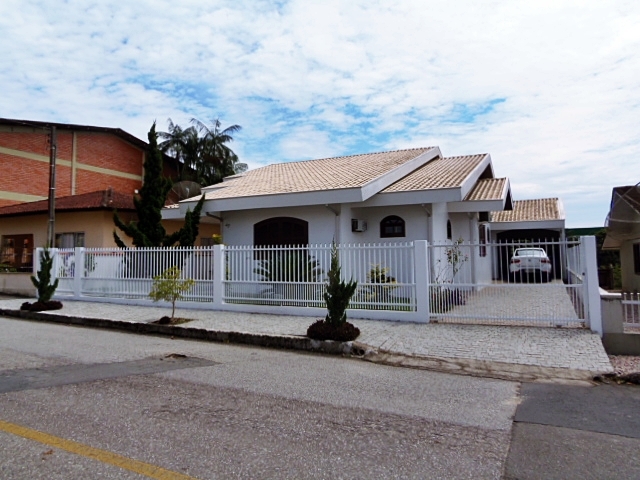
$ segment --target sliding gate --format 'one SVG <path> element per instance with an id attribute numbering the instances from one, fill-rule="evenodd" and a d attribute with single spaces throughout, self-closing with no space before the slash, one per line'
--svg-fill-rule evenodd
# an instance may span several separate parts
<path id="1" fill-rule="evenodd" d="M 428 258 L 430 274 L 430 318 L 432 322 L 546 326 L 584 326 L 587 322 L 583 250 L 580 240 L 542 241 L 516 242 L 488 244 L 455 242 L 441 245 L 430 245 Z"/>

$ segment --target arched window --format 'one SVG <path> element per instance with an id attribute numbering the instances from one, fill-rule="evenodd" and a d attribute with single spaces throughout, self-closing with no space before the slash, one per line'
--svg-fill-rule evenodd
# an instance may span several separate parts
<path id="1" fill-rule="evenodd" d="M 448 220 L 447 223 L 447 239 L 451 240 L 452 238 L 452 226 L 450 220 Z"/>
<path id="2" fill-rule="evenodd" d="M 308 222 L 303 220 L 291 217 L 274 217 L 262 221 L 254 225 L 254 246 L 272 246 L 295 245 L 308 245 Z"/>
<path id="3" fill-rule="evenodd" d="M 392 215 L 384 218 L 380 223 L 380 238 L 405 237 L 405 221 L 399 216 Z"/>

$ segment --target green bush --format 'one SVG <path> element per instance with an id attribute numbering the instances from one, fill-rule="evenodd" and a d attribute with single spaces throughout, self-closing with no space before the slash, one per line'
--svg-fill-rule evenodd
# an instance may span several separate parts
<path id="1" fill-rule="evenodd" d="M 59 280 L 57 279 L 51 284 L 51 274 L 53 263 L 53 259 L 50 255 L 49 250 L 45 248 L 41 256 L 40 269 L 37 273 L 37 277 L 33 276 L 30 277 L 33 284 L 36 288 L 38 293 L 38 302 L 46 303 L 51 300 L 58 286 Z"/>
<path id="2" fill-rule="evenodd" d="M 175 303 L 183 297 L 183 294 L 195 285 L 194 279 L 180 279 L 181 271 L 176 265 L 166 270 L 161 274 L 153 278 L 153 285 L 149 296 L 154 302 L 161 301 L 166 301 L 172 303 L 172 310 L 171 321 L 175 316 Z"/>

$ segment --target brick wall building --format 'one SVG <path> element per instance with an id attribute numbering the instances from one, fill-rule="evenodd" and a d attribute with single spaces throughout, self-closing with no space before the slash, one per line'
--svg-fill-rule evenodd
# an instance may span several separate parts
<path id="1" fill-rule="evenodd" d="M 120 129 L 90 126 L 27 121 L 0 118 L 0 168 L 3 173 L 0 183 L 0 207 L 20 203 L 48 199 L 49 179 L 50 128 L 53 124 L 57 130 L 56 179 L 56 197 L 83 194 L 110 188 L 120 193 L 131 194 L 141 187 L 144 161 L 147 143 Z M 173 177 L 174 170 L 168 167 L 166 174 Z"/>
<path id="2" fill-rule="evenodd" d="M 50 164 L 51 126 L 55 126 L 57 135 L 56 168 L 56 221 L 55 238 L 56 246 L 65 247 L 73 246 L 104 247 L 114 246 L 112 235 L 113 228 L 112 211 L 116 206 L 126 220 L 133 219 L 132 196 L 142 186 L 144 161 L 148 144 L 120 129 L 0 118 L 0 239 L 0 273 L 7 266 L 21 270 L 31 270 L 33 248 L 45 245 L 48 218 L 47 209 Z M 170 178 L 177 178 L 176 162 L 169 157 L 165 157 L 164 175 Z M 182 222 L 164 222 L 168 231 L 180 229 Z M 202 231 L 209 236 L 218 231 L 206 225 Z M 103 199 L 119 199 L 120 205 Z M 123 209 L 122 201 L 129 206 Z"/>

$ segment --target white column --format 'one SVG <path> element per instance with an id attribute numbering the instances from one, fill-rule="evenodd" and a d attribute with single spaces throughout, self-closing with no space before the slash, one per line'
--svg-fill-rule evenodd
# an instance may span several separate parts
<path id="1" fill-rule="evenodd" d="M 214 307 L 221 307 L 223 303 L 224 280 L 226 273 L 226 253 L 223 245 L 213 245 L 213 267 L 214 271 L 213 276 L 213 301 Z"/>
<path id="2" fill-rule="evenodd" d="M 587 312 L 590 329 L 602 336 L 603 334 L 601 310 L 601 303 L 598 280 L 596 241 L 594 236 L 580 236 L 583 254 L 582 263 L 584 270 L 583 274 L 584 290 L 584 301 Z"/>
<path id="3" fill-rule="evenodd" d="M 82 295 L 82 281 L 84 273 L 85 257 L 85 249 L 82 247 L 76 247 L 74 254 L 75 260 L 74 274 L 73 287 L 74 297 L 79 300 Z"/>
<path id="4" fill-rule="evenodd" d="M 422 322 L 428 323 L 430 321 L 429 314 L 429 303 L 430 299 L 429 288 L 429 263 L 428 256 L 427 241 L 423 240 L 418 240 L 414 242 L 414 249 L 416 301 L 416 320 Z"/>
<path id="5" fill-rule="evenodd" d="M 446 203 L 432 203 L 431 226 L 430 239 L 431 243 L 445 243 L 447 239 L 447 229 L 448 211 Z"/>

